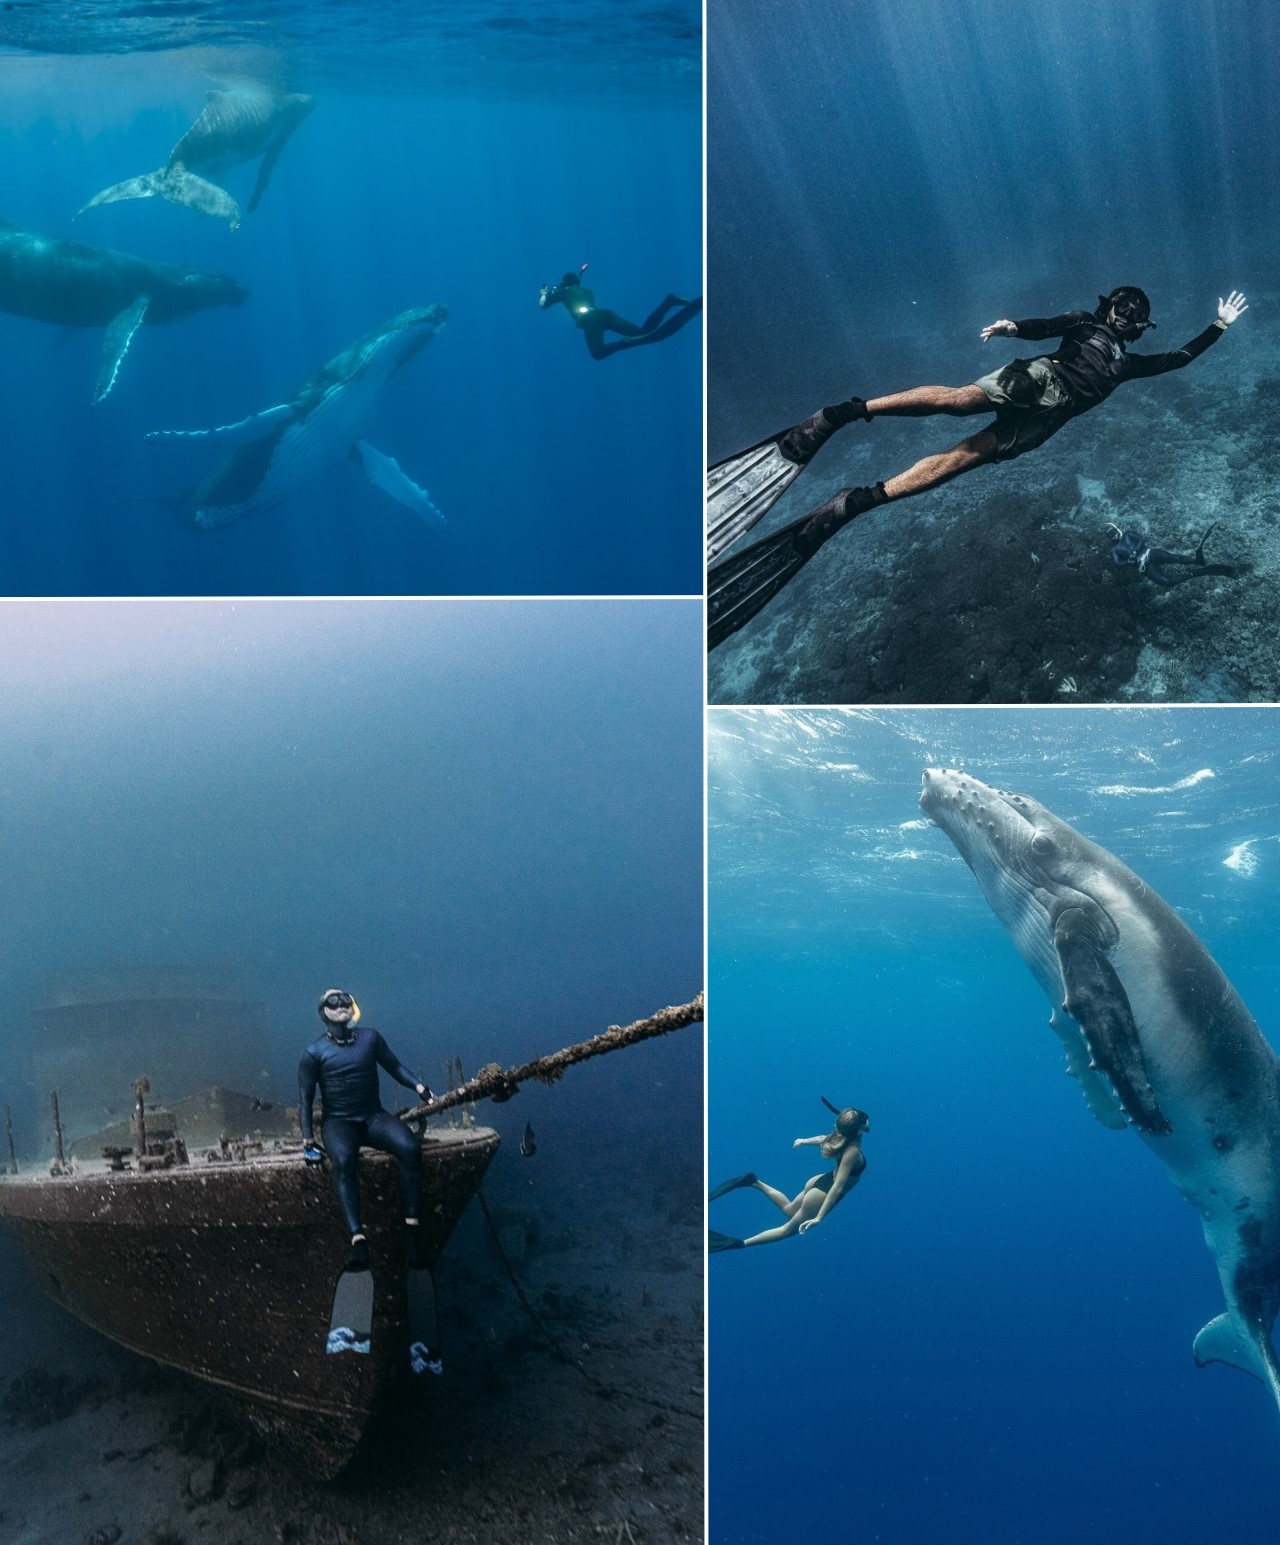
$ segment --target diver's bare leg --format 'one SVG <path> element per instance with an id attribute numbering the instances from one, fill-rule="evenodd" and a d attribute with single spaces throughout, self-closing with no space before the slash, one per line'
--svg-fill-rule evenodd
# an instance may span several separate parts
<path id="1" fill-rule="evenodd" d="M 797 1233 L 801 1219 L 797 1216 L 792 1218 L 786 1223 L 746 1238 L 743 1242 L 744 1247 L 768 1244 L 790 1237 Z"/>
<path id="2" fill-rule="evenodd" d="M 962 416 L 995 411 L 995 406 L 978 385 L 969 384 L 961 387 L 923 386 L 865 401 L 869 416 L 926 416 L 940 414 Z"/>
<path id="3" fill-rule="evenodd" d="M 744 1239 L 743 1243 L 744 1247 L 767 1244 L 791 1237 L 797 1233 L 802 1222 L 814 1216 L 820 1210 L 825 1194 L 815 1188 L 807 1191 L 800 1200 L 801 1204 L 786 1223 Z"/>
<path id="4" fill-rule="evenodd" d="M 984 430 L 944 452 L 923 458 L 904 472 L 884 482 L 885 493 L 890 501 L 925 492 L 977 467 L 987 464 L 994 459 L 999 444 L 993 430 Z"/>
<path id="5" fill-rule="evenodd" d="M 782 1211 L 786 1212 L 791 1204 L 784 1193 L 762 1181 L 757 1180 L 754 1187 Z"/>

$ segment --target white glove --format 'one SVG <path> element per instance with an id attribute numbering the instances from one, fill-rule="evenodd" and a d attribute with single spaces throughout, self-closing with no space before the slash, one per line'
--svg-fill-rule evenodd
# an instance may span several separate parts
<path id="1" fill-rule="evenodd" d="M 1218 319 L 1225 327 L 1234 323 L 1243 312 L 1248 309 L 1243 293 L 1232 291 L 1225 301 L 1220 298 L 1218 304 Z"/>

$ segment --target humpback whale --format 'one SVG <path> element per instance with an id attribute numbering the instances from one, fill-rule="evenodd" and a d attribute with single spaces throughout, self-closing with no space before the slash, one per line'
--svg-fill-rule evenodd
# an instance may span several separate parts
<path id="1" fill-rule="evenodd" d="M 920 807 L 951 839 L 1053 1007 L 1050 1022 L 1065 1047 L 1067 1065 L 1094 1116 L 1110 1128 L 1132 1127 L 1162 1162 L 1174 1183 L 1199 1213 L 1228 1307 L 1199 1332 L 1192 1347 L 1197 1364 L 1221 1361 L 1258 1377 L 1280 1406 L 1280 1371 L 1270 1334 L 1280 1306 L 1280 1062 L 1227 978 L 1177 913 L 1116 858 L 1030 798 L 997 790 L 962 772 L 925 770 Z"/>
<path id="2" fill-rule="evenodd" d="M 165 168 L 117 183 L 94 196 L 77 213 L 77 217 L 93 207 L 120 201 L 158 196 L 201 213 L 227 220 L 232 231 L 241 223 L 241 208 L 225 190 L 198 173 L 215 174 L 261 156 L 257 182 L 247 208 L 256 211 L 286 142 L 314 105 L 314 98 L 301 94 L 282 95 L 258 86 L 239 86 L 232 89 L 208 91 L 205 109 L 173 148 Z"/>
<path id="3" fill-rule="evenodd" d="M 307 379 L 292 399 L 221 428 L 199 431 L 156 431 L 147 435 L 148 442 L 209 439 L 235 448 L 191 493 L 174 503 L 198 528 L 211 529 L 273 508 L 349 456 L 359 464 L 371 482 L 432 525 L 443 526 L 444 519 L 425 492 L 403 473 L 396 462 L 367 444 L 361 437 L 392 377 L 434 337 L 447 319 L 446 307 L 436 304 L 400 313 L 335 356 Z"/>
<path id="4" fill-rule="evenodd" d="M 101 401 L 114 386 L 122 361 L 139 327 L 168 322 L 211 306 L 242 303 L 249 292 L 233 278 L 145 260 L 122 253 L 26 231 L 0 219 L 0 310 L 27 318 L 74 328 L 96 326 L 107 329 L 93 401 Z"/>

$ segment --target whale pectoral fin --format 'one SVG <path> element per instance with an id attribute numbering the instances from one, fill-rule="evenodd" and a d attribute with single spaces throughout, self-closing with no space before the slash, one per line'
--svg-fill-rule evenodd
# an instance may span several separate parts
<path id="1" fill-rule="evenodd" d="M 362 440 L 357 440 L 352 447 L 352 455 L 360 464 L 370 482 L 413 511 L 428 524 L 442 530 L 446 523 L 444 517 L 431 501 L 427 493 L 404 474 L 395 460 L 378 451 Z"/>
<path id="2" fill-rule="evenodd" d="M 1142 1130 L 1153 1135 L 1168 1135 L 1172 1130 L 1159 1106 L 1147 1075 L 1138 1032 L 1124 987 L 1097 941 L 1092 925 L 1080 908 L 1071 908 L 1060 913 L 1054 924 L 1054 942 L 1065 992 L 1063 1008 L 1081 1026 L 1092 1062 L 1109 1078 L 1130 1120 Z"/>
<path id="3" fill-rule="evenodd" d="M 259 206 L 277 162 L 289 137 L 289 132 L 285 131 L 278 135 L 274 142 L 268 147 L 261 160 L 255 186 L 247 207 L 250 212 L 254 212 Z"/>
<path id="4" fill-rule="evenodd" d="M 1247 1373 L 1265 1384 L 1269 1382 L 1255 1351 L 1239 1333 L 1229 1313 L 1224 1313 L 1207 1323 L 1196 1336 L 1193 1345 L 1193 1354 L 1197 1365 L 1203 1367 L 1212 1362 L 1221 1362 Z"/>
<path id="5" fill-rule="evenodd" d="M 178 440 L 213 438 L 224 444 L 244 444 L 256 439 L 282 422 L 296 417 L 296 411 L 292 403 L 276 406 L 231 424 L 203 430 L 183 431 L 154 431 L 146 433 L 145 438 L 148 443 L 168 442 Z"/>
<path id="6" fill-rule="evenodd" d="M 73 218 L 77 218 L 91 208 L 119 201 L 149 198 L 161 194 L 167 173 L 164 169 L 120 182 L 100 192 L 79 209 Z"/>
<path id="7" fill-rule="evenodd" d="M 167 170 L 157 191 L 166 200 L 189 208 L 199 213 L 227 221 L 231 230 L 237 229 L 241 222 L 241 210 L 236 200 L 220 187 L 188 171 L 179 164 Z"/>
<path id="8" fill-rule="evenodd" d="M 137 330 L 143 322 L 150 300 L 149 295 L 140 295 L 132 305 L 112 319 L 106 328 L 99 371 L 93 398 L 94 403 L 102 401 L 114 387 L 120 366 Z"/>
<path id="9" fill-rule="evenodd" d="M 1102 1124 L 1110 1129 L 1125 1130 L 1127 1125 L 1120 1103 L 1107 1080 L 1089 1066 L 1089 1051 L 1080 1028 L 1062 1011 L 1055 1009 L 1050 1014 L 1050 1025 L 1063 1043 L 1067 1059 L 1067 1071 L 1077 1080 L 1089 1111 Z"/>

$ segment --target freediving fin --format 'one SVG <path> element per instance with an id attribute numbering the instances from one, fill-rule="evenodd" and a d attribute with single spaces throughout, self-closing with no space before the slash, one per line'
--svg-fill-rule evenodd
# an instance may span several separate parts
<path id="1" fill-rule="evenodd" d="M 725 1235 L 714 1230 L 708 1230 L 708 1253 L 720 1253 L 726 1251 L 740 1249 L 744 1247 L 743 1239 Z"/>
<path id="2" fill-rule="evenodd" d="M 735 1189 L 750 1187 L 755 1185 L 758 1177 L 752 1172 L 747 1172 L 739 1176 L 722 1183 L 711 1191 L 708 1197 L 709 1201 L 717 1199 Z"/>
<path id="3" fill-rule="evenodd" d="M 707 509 L 707 561 L 711 562 L 761 519 L 786 490 L 803 469 L 801 465 L 787 460 L 779 447 L 778 435 L 708 469 L 706 483 Z"/>
<path id="4" fill-rule="evenodd" d="M 440 1346 L 434 1281 L 430 1266 L 411 1266 L 406 1270 L 406 1287 L 410 1344 L 410 1367 L 413 1374 L 418 1375 L 428 1372 L 439 1375 L 443 1372 L 443 1361 Z"/>
<path id="5" fill-rule="evenodd" d="M 809 418 L 711 466 L 707 473 L 707 560 L 709 564 L 763 518 L 818 451 L 837 430 L 857 418 L 868 417 L 863 399 L 855 398 L 820 410 Z"/>
<path id="6" fill-rule="evenodd" d="M 351 1257 L 338 1279 L 335 1290 L 326 1350 L 330 1354 L 349 1352 L 367 1354 L 371 1351 L 374 1281 L 368 1264 L 367 1244 L 362 1252 L 354 1245 Z"/>
<path id="7" fill-rule="evenodd" d="M 817 509 L 708 569 L 707 580 L 708 651 L 712 650 L 756 616 L 833 535 L 851 520 L 887 500 L 882 483 L 872 488 L 853 488 L 841 490 Z"/>

